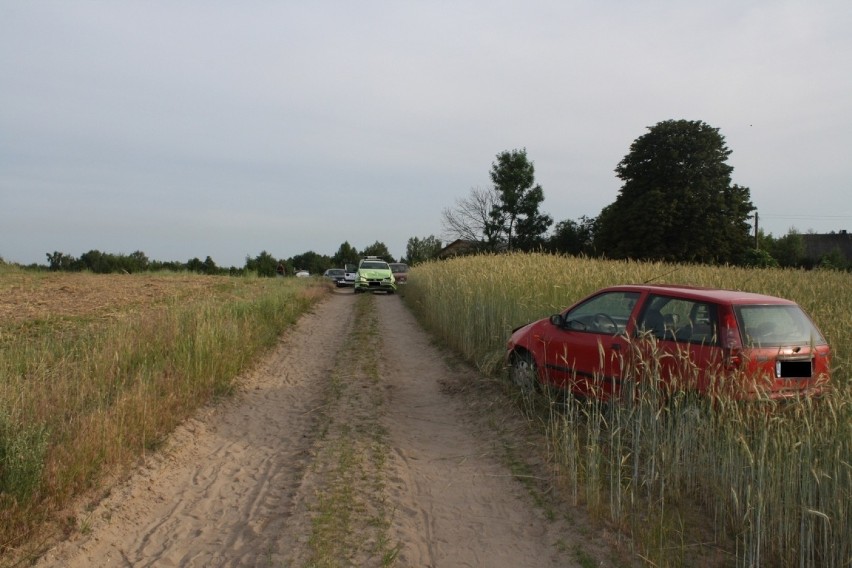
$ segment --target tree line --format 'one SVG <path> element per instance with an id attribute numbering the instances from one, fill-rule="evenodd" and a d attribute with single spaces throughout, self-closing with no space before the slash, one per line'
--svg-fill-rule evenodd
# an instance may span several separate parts
<path id="1" fill-rule="evenodd" d="M 209 255 L 203 260 L 193 258 L 185 262 L 171 261 L 167 262 L 152 260 L 141 250 L 128 254 L 117 254 L 91 250 L 77 257 L 57 251 L 46 253 L 48 271 L 80 272 L 85 271 L 99 274 L 153 272 L 161 271 L 190 272 L 202 274 L 238 276 L 248 274 L 269 277 L 275 276 L 282 265 L 285 274 L 292 275 L 301 270 L 305 270 L 312 274 L 322 274 L 326 269 L 342 267 L 348 264 L 356 264 L 364 256 L 377 256 L 389 262 L 396 262 L 386 245 L 379 241 L 359 250 L 347 241 L 341 244 L 337 252 L 331 256 L 309 251 L 287 258 L 279 258 L 264 250 L 255 256 L 247 256 L 242 267 L 219 267 Z M 442 245 L 440 240 L 431 235 L 423 238 L 413 237 L 408 240 L 406 255 L 398 261 L 414 264 L 435 258 Z M 44 266 L 33 265 L 34 270 Z"/>
<path id="2" fill-rule="evenodd" d="M 756 208 L 751 201 L 749 188 L 732 183 L 733 167 L 726 163 L 731 152 L 719 130 L 701 121 L 667 120 L 648 128 L 648 132 L 635 140 L 614 171 L 622 183 L 615 201 L 604 208 L 597 217 L 582 216 L 554 223 L 551 216 L 540 211 L 544 198 L 543 188 L 535 182 L 534 165 L 523 148 L 499 153 L 490 171 L 493 186 L 486 188 L 474 188 L 454 206 L 443 210 L 444 232 L 464 244 L 468 252 L 519 250 L 523 251 L 542 250 L 556 253 L 620 259 L 755 266 L 821 266 L 835 268 L 849 268 L 849 263 L 840 253 L 816 260 L 806 258 L 803 237 L 795 231 L 777 239 L 762 232 L 751 234 Z"/>
<path id="3" fill-rule="evenodd" d="M 491 187 L 474 189 L 442 212 L 443 234 L 451 240 L 463 242 L 465 252 L 541 251 L 603 258 L 759 266 L 851 268 L 847 259 L 838 253 L 816 260 L 806 258 L 803 236 L 793 229 L 779 239 L 761 232 L 750 233 L 755 212 L 748 188 L 732 182 L 733 167 L 726 163 L 731 152 L 718 129 L 701 121 L 667 120 L 648 128 L 648 132 L 637 138 L 614 170 L 622 185 L 614 202 L 604 207 L 597 217 L 586 216 L 558 221 L 541 211 L 545 191 L 535 180 L 535 169 L 524 148 L 498 153 L 490 171 Z M 60 251 L 46 254 L 49 270 L 107 273 L 171 270 L 215 274 L 275 276 L 279 264 L 290 275 L 301 269 L 316 275 L 329 269 L 357 263 L 362 256 L 378 256 L 389 262 L 395 261 L 384 243 L 377 241 L 359 251 L 346 240 L 332 256 L 309 251 L 289 258 L 276 258 L 265 250 L 254 257 L 247 256 L 242 267 L 218 267 L 211 257 L 180 262 L 151 261 L 141 250 L 128 255 L 89 251 L 77 259 Z M 398 260 L 413 265 L 439 257 L 443 241 L 433 236 L 409 238 L 405 256 Z"/>

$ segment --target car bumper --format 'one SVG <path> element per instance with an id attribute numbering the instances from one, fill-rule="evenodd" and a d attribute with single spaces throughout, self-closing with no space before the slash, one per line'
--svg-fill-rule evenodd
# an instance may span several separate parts
<path id="1" fill-rule="evenodd" d="M 370 281 L 366 282 L 356 282 L 354 287 L 358 290 L 363 291 L 386 291 L 391 292 L 396 291 L 396 286 L 392 283 L 381 282 L 375 281 Z"/>

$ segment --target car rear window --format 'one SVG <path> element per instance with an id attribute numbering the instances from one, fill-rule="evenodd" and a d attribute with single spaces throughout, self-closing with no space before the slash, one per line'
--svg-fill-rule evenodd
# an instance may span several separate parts
<path id="1" fill-rule="evenodd" d="M 798 305 L 741 305 L 734 307 L 744 344 L 759 347 L 779 347 L 791 345 L 801 345 L 805 344 L 824 345 L 826 341 L 810 319 Z"/>

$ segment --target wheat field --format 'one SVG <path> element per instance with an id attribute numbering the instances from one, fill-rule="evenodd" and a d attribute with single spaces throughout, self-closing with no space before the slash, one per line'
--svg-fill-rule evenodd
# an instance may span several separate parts
<path id="1" fill-rule="evenodd" d="M 490 377 L 505 380 L 504 347 L 512 328 L 557 312 L 603 286 L 633 283 L 681 284 L 743 290 L 794 299 L 810 314 L 833 348 L 833 391 L 823 399 L 800 401 L 774 409 L 739 403 L 710 404 L 706 401 L 676 398 L 662 409 L 653 392 L 638 402 L 598 404 L 566 398 L 524 398 L 519 404 L 546 436 L 553 483 L 568 500 L 581 504 L 620 528 L 629 537 L 638 554 L 654 566 L 689 565 L 698 553 L 708 565 L 848 566 L 852 557 L 852 422 L 852 275 L 845 272 L 716 267 L 564 257 L 541 254 L 511 254 L 467 257 L 419 265 L 412 270 L 404 297 L 425 327 Z"/>

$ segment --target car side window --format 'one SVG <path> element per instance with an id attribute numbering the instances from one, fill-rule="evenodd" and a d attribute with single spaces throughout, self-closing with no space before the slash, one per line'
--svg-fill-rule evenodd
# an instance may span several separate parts
<path id="1" fill-rule="evenodd" d="M 686 299 L 655 295 L 650 295 L 642 314 L 639 319 L 638 333 L 649 333 L 660 340 L 664 340 L 693 343 L 716 344 L 716 308 L 714 304 Z"/>
<path id="2" fill-rule="evenodd" d="M 640 295 L 638 292 L 623 292 L 619 291 L 600 294 L 573 308 L 564 315 L 565 326 L 572 330 L 614 335 L 625 330 L 632 312 Z"/>

